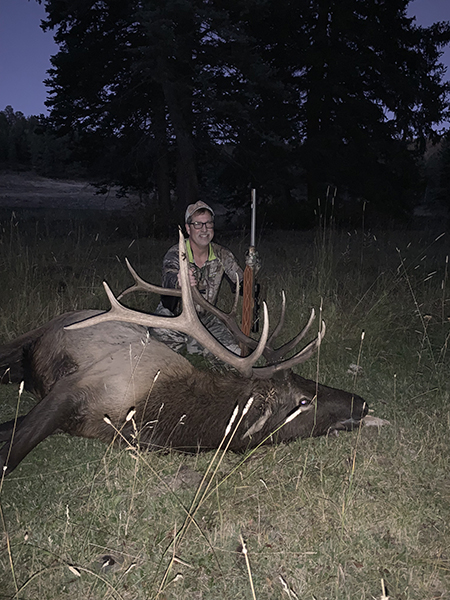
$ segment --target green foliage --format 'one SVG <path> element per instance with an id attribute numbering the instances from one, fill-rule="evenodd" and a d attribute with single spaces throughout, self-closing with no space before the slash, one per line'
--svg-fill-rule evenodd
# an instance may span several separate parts
<path id="1" fill-rule="evenodd" d="M 70 597 L 150 599 L 252 598 L 250 577 L 258 600 L 295 597 L 340 600 L 380 598 L 385 585 L 386 596 L 408 600 L 445 598 L 450 588 L 448 575 L 450 432 L 448 381 L 449 301 L 448 244 L 444 237 L 421 231 L 342 231 L 326 225 L 312 233 L 263 231 L 260 245 L 263 266 L 260 274 L 273 325 L 277 320 L 281 289 L 286 289 L 288 309 L 285 337 L 301 328 L 311 307 L 322 305 L 327 332 L 318 356 L 300 368 L 302 374 L 338 388 L 354 389 L 367 399 L 373 415 L 389 420 L 392 424 L 329 437 L 306 440 L 240 455 L 226 454 L 219 465 L 212 452 L 195 455 L 139 453 L 107 447 L 96 441 L 57 435 L 43 441 L 1 485 L 0 597 L 36 600 Z M 76 234 L 57 240 L 37 235 L 24 237 L 18 225 L 1 233 L 0 259 L 6 279 L 0 289 L 0 337 L 6 340 L 47 320 L 51 314 L 72 308 L 105 307 L 100 281 L 105 277 L 116 292 L 130 284 L 129 276 L 118 259 L 126 255 L 144 278 L 158 283 L 162 256 L 173 240 L 122 239 Z M 0 421 L 13 418 L 18 400 L 17 386 L 2 386 Z M 144 296 L 132 300 L 142 309 L 152 309 L 157 301 Z M 19 414 L 29 411 L 35 400 L 24 394 L 20 399 Z M 227 240 L 238 256 L 243 256 L 244 240 Z M 246 545 L 250 571 L 242 552 L 241 534 Z M 203 494 L 210 475 L 218 468 Z M 183 473 L 183 486 L 176 476 Z"/>

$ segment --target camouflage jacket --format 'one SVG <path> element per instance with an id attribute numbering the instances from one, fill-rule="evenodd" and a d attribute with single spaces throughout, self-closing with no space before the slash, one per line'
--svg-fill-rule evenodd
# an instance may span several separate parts
<path id="1" fill-rule="evenodd" d="M 233 290 L 235 289 L 237 273 L 241 284 L 243 279 L 243 272 L 232 252 L 226 248 L 212 241 L 209 246 L 209 255 L 207 260 L 201 269 L 195 264 L 189 240 L 186 243 L 188 257 L 190 265 L 193 268 L 199 290 L 210 303 L 215 304 L 218 294 L 220 285 L 224 275 L 228 278 Z M 163 259 L 162 282 L 163 287 L 172 288 L 179 288 L 177 277 L 179 270 L 179 266 L 178 243 L 170 248 Z M 161 301 L 164 307 L 168 309 L 176 315 L 179 311 L 179 299 L 168 296 L 161 296 Z"/>

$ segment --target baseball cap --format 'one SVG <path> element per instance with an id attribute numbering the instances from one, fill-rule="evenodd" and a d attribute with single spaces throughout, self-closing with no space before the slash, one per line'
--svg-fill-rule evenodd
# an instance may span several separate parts
<path id="1" fill-rule="evenodd" d="M 189 219 L 193 216 L 193 214 L 199 210 L 204 209 L 208 210 L 214 218 L 214 212 L 212 208 L 204 202 L 202 201 L 198 201 L 194 204 L 191 204 L 187 207 L 185 215 L 185 222 L 187 223 Z"/>

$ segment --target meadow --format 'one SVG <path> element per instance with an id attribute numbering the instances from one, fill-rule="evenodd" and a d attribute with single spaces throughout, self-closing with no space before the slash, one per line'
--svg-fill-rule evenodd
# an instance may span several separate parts
<path id="1" fill-rule="evenodd" d="M 0 486 L 0 599 L 40 600 L 62 598 L 145 600 L 199 599 L 406 600 L 450 599 L 450 387 L 449 383 L 450 291 L 447 236 L 437 231 L 407 230 L 349 231 L 327 226 L 308 232 L 262 231 L 258 243 L 263 266 L 259 278 L 273 324 L 279 313 L 281 288 L 287 293 L 288 310 L 285 337 L 304 326 L 312 306 L 321 310 L 328 329 L 319 353 L 297 371 L 304 376 L 360 394 L 369 403 L 371 414 L 390 423 L 380 427 L 362 427 L 357 431 L 270 447 L 239 455 L 231 453 L 140 453 L 108 447 L 96 441 L 56 435 L 42 442 Z M 144 279 L 159 284 L 162 257 L 174 240 L 138 239 L 76 229 L 64 236 L 50 235 L 45 231 L 24 232 L 19 221 L 2 224 L 0 247 L 0 341 L 6 341 L 69 309 L 108 308 L 101 281 L 105 278 L 117 294 L 132 283 L 123 261 L 126 256 Z M 29 411 L 35 399 L 12 384 L 0 388 L 0 422 Z M 226 237 L 218 232 L 216 237 L 243 259 L 249 238 L 240 233 Z M 140 294 L 126 302 L 147 312 L 155 309 L 158 298 Z M 232 295 L 223 287 L 220 306 L 230 307 Z"/>

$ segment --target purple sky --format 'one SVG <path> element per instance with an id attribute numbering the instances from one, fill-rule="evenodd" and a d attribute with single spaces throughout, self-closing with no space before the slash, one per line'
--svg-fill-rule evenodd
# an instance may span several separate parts
<path id="1" fill-rule="evenodd" d="M 46 96 L 46 89 L 42 82 L 46 75 L 46 70 L 50 67 L 49 56 L 57 52 L 51 33 L 43 33 L 40 27 L 40 21 L 46 16 L 43 7 L 34 0 L 0 0 L 0 110 L 4 110 L 7 105 L 11 105 L 15 111 L 20 111 L 27 115 L 48 114 L 44 103 Z M 416 16 L 418 23 L 427 26 L 437 21 L 450 20 L 450 0 L 414 0 L 410 5 L 409 16 Z M 450 80 L 450 48 L 447 48 L 441 62 L 449 66 L 447 76 Z"/>

